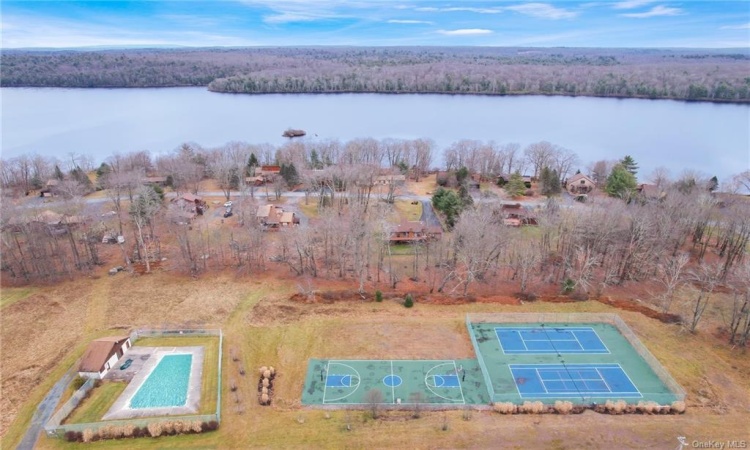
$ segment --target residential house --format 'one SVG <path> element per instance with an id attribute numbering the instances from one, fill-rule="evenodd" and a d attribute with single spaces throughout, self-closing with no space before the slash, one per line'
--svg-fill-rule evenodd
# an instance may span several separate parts
<path id="1" fill-rule="evenodd" d="M 132 345 L 129 336 L 112 336 L 96 339 L 90 343 L 81 360 L 78 370 L 79 376 L 87 378 L 103 379 L 116 363 Z"/>
<path id="2" fill-rule="evenodd" d="M 157 185 L 163 187 L 165 186 L 167 181 L 167 177 L 159 176 L 151 176 L 147 177 L 143 177 L 141 180 L 142 185 L 143 184 L 150 185 Z"/>
<path id="3" fill-rule="evenodd" d="M 264 182 L 273 182 L 277 176 L 279 176 L 281 171 L 281 167 L 274 165 L 265 165 L 260 167 L 259 174 L 256 170 L 256 176 L 260 176 Z"/>
<path id="4" fill-rule="evenodd" d="M 438 226 L 429 226 L 421 221 L 402 221 L 391 230 L 389 240 L 392 243 L 409 243 L 422 242 L 439 239 L 442 237 L 442 228 Z"/>
<path id="5" fill-rule="evenodd" d="M 172 202 L 184 211 L 193 212 L 198 215 L 202 215 L 207 207 L 206 202 L 199 196 L 189 193 L 185 193 L 180 196 L 173 199 Z"/>
<path id="6" fill-rule="evenodd" d="M 251 186 L 262 186 L 264 183 L 264 178 L 261 176 L 253 176 L 251 177 L 246 177 L 245 180 L 246 185 Z"/>
<path id="7" fill-rule="evenodd" d="M 591 192 L 596 187 L 596 183 L 592 179 L 585 175 L 581 173 L 577 173 L 567 180 L 565 184 L 567 190 L 572 194 L 587 194 Z"/>
<path id="8" fill-rule="evenodd" d="M 381 175 L 376 177 L 375 182 L 376 185 L 387 186 L 392 185 L 401 186 L 405 184 L 406 180 L 406 176 L 400 174 L 398 175 Z"/>
<path id="9" fill-rule="evenodd" d="M 299 225 L 299 219 L 294 212 L 284 211 L 281 215 L 279 219 L 279 223 L 281 227 L 289 227 Z"/>
<path id="10" fill-rule="evenodd" d="M 85 223 L 89 219 L 85 216 L 63 214 L 48 210 L 24 215 L 10 217 L 2 228 L 16 232 L 21 231 L 21 225 L 27 225 L 45 229 L 53 233 L 64 234 L 68 229 Z"/>
<path id="11" fill-rule="evenodd" d="M 45 187 L 40 191 L 40 197 L 51 197 L 57 195 L 57 189 L 61 181 L 57 179 L 50 179 L 45 183 Z"/>
<path id="12" fill-rule="evenodd" d="M 273 205 L 261 205 L 256 214 L 256 218 L 265 230 L 277 230 L 283 227 L 299 226 L 300 221 L 294 212 L 286 211 L 281 207 Z"/>
<path id="13" fill-rule="evenodd" d="M 641 198 L 648 201 L 653 200 L 658 200 L 663 199 L 666 195 L 666 193 L 656 185 L 644 183 L 640 184 L 636 187 L 636 191 Z"/>
<path id="14" fill-rule="evenodd" d="M 503 224 L 507 226 L 518 227 L 525 225 L 538 225 L 538 220 L 536 214 L 532 211 L 524 207 L 519 202 L 514 204 L 503 204 L 501 208 L 501 212 Z"/>

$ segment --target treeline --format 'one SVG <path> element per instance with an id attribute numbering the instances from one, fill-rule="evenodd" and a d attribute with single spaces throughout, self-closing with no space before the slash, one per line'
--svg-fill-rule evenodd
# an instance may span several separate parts
<path id="1" fill-rule="evenodd" d="M 562 49 L 401 47 L 392 48 L 281 48 L 93 51 L 6 51 L 3 56 L 3 69 L 0 79 L 2 87 L 38 86 L 43 87 L 140 87 L 207 86 L 214 92 L 245 93 L 336 93 L 343 92 L 476 94 L 499 95 L 531 94 L 655 98 L 741 102 L 750 101 L 750 80 L 746 69 L 750 55 L 742 49 L 733 53 L 706 50 Z"/>

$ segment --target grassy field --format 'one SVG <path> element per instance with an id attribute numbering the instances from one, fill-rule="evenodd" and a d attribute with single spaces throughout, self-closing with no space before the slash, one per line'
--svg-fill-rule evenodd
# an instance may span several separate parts
<path id="1" fill-rule="evenodd" d="M 222 424 L 218 431 L 204 434 L 158 438 L 159 448 L 246 448 L 250 447 L 363 448 L 497 448 L 674 448 L 677 435 L 697 439 L 750 439 L 746 425 L 750 420 L 750 358 L 728 348 L 726 344 L 706 329 L 695 335 L 683 332 L 678 325 L 666 325 L 633 312 L 620 311 L 593 301 L 561 304 L 537 302 L 516 306 L 482 303 L 446 306 L 425 304 L 418 299 L 414 308 L 406 310 L 395 299 L 377 303 L 355 299 L 327 304 L 302 304 L 289 301 L 298 279 L 234 278 L 231 274 L 192 281 L 156 274 L 148 276 L 81 280 L 38 289 L 35 302 L 20 302 L 2 311 L 2 335 L 4 347 L 2 357 L 3 405 L 11 414 L 3 433 L 3 447 L 14 448 L 25 430 L 37 404 L 54 382 L 80 357 L 90 339 L 131 327 L 188 325 L 223 328 L 225 336 L 222 393 Z M 389 412 L 376 421 L 363 411 L 323 411 L 304 408 L 299 404 L 309 358 L 364 359 L 458 359 L 475 357 L 463 322 L 466 312 L 617 312 L 688 393 L 688 413 L 681 416 L 607 416 L 588 412 L 579 416 L 503 416 L 484 410 L 466 415 L 460 411 L 425 412 L 416 420 L 410 411 Z M 271 365 L 277 368 L 272 407 L 262 407 L 257 402 L 257 367 Z M 152 448 L 157 440 L 141 439 L 90 443 L 91 448 Z M 42 437 L 38 448 L 78 448 L 72 444 Z M 236 380 L 241 408 L 237 408 L 227 380 Z M 316 290 L 347 284 L 314 280 Z M 30 367 L 28 352 L 34 352 L 36 367 Z M 239 363 L 231 360 L 230 348 L 238 355 Z M 240 363 L 248 370 L 245 376 L 239 374 Z"/>
<path id="2" fill-rule="evenodd" d="M 300 200 L 297 206 L 304 215 L 309 219 L 314 219 L 319 217 L 319 213 L 318 204 L 317 198 L 311 198 L 306 205 L 304 199 Z"/>
<path id="3" fill-rule="evenodd" d="M 127 385 L 127 383 L 121 382 L 103 382 L 101 385 L 95 388 L 90 392 L 90 396 L 83 401 L 71 414 L 63 423 L 88 423 L 100 421 L 102 417 L 114 403 Z"/>
<path id="4" fill-rule="evenodd" d="M 35 292 L 36 288 L 3 288 L 0 292 L 0 309 L 5 308 L 15 303 L 25 299 Z"/>
<path id="5" fill-rule="evenodd" d="M 412 201 L 400 200 L 396 200 L 394 203 L 394 207 L 396 211 L 402 220 L 411 221 L 419 221 L 421 217 L 422 213 L 422 203 L 417 201 L 415 205 Z"/>

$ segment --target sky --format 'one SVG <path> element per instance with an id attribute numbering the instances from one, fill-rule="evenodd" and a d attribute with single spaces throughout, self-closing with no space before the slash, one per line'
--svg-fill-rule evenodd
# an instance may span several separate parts
<path id="1" fill-rule="evenodd" d="M 750 0 L 718 1 L 619 0 L 601 1 L 532 1 L 343 0 L 105 1 L 12 1 L 0 0 L 1 48 L 136 47 L 209 47 L 333 45 L 362 46 L 476 46 L 748 48 L 750 44 Z"/>

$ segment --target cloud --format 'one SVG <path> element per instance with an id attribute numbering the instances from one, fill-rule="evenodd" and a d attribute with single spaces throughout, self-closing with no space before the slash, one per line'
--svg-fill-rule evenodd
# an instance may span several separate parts
<path id="1" fill-rule="evenodd" d="M 484 29 L 457 29 L 455 30 L 438 30 L 437 33 L 448 36 L 463 36 L 482 35 L 486 35 L 494 33 L 492 30 Z"/>
<path id="2" fill-rule="evenodd" d="M 625 0 L 614 4 L 613 7 L 615 9 L 630 9 L 637 8 L 654 2 L 657 0 Z"/>
<path id="3" fill-rule="evenodd" d="M 747 23 L 738 25 L 728 25 L 720 27 L 720 29 L 725 30 L 745 30 L 750 29 L 750 22 Z"/>
<path id="4" fill-rule="evenodd" d="M 505 9 L 527 15 L 538 18 L 557 20 L 560 19 L 567 19 L 576 17 L 579 13 L 560 8 L 558 8 L 550 4 L 544 3 L 526 3 L 517 5 L 505 7 Z"/>
<path id="5" fill-rule="evenodd" d="M 387 23 L 394 24 L 433 24 L 433 22 L 420 20 L 408 20 L 396 19 L 392 19 L 387 21 Z"/>
<path id="6" fill-rule="evenodd" d="M 651 10 L 644 12 L 640 13 L 636 13 L 620 14 L 624 17 L 635 18 L 647 18 L 665 16 L 673 16 L 685 14 L 683 10 L 678 8 L 667 7 L 662 5 L 654 6 Z"/>
<path id="7" fill-rule="evenodd" d="M 489 8 L 467 7 L 445 7 L 441 8 L 433 7 L 418 7 L 413 10 L 420 12 L 469 12 L 481 14 L 498 14 L 503 12 L 502 8 L 498 7 Z"/>

